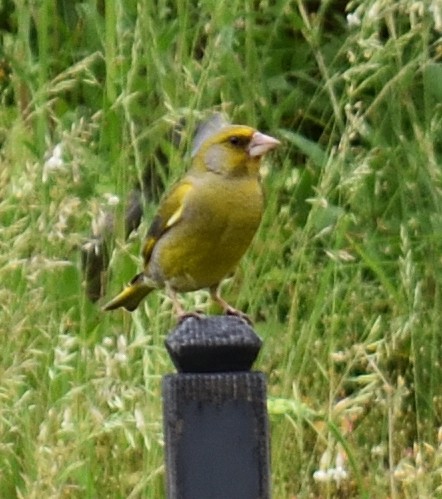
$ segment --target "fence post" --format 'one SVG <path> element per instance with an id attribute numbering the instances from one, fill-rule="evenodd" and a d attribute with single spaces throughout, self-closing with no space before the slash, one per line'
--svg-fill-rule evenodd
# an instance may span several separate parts
<path id="1" fill-rule="evenodd" d="M 246 322 L 235 316 L 214 316 L 200 319 L 188 318 L 178 325 L 166 339 L 166 347 L 178 373 L 166 375 L 163 380 L 163 399 L 167 492 L 168 499 L 270 499 L 270 469 L 268 424 L 266 406 L 266 380 L 262 373 L 249 371 L 261 347 L 261 340 Z"/>

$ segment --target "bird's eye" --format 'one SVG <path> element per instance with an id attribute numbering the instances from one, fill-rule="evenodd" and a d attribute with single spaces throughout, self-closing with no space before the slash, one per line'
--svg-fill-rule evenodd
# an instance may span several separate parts
<path id="1" fill-rule="evenodd" d="M 238 146 L 242 143 L 241 142 L 240 138 L 236 136 L 233 136 L 229 138 L 229 142 L 234 146 Z"/>

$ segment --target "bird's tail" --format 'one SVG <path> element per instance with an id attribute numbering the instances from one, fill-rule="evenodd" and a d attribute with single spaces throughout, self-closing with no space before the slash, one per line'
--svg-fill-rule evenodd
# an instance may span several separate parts
<path id="1" fill-rule="evenodd" d="M 140 273 L 134 277 L 126 288 L 104 306 L 102 310 L 108 311 L 123 307 L 128 311 L 132 311 L 136 309 L 141 301 L 143 299 L 152 291 L 156 288 L 153 286 L 151 280 L 146 277 L 144 273 Z"/>

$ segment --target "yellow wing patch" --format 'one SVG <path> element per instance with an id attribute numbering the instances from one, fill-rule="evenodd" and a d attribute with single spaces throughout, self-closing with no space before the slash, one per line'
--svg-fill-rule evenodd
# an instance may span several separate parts
<path id="1" fill-rule="evenodd" d="M 168 229 L 174 225 L 180 220 L 183 210 L 184 205 L 182 204 L 173 214 L 169 219 L 166 224 L 165 228 Z"/>

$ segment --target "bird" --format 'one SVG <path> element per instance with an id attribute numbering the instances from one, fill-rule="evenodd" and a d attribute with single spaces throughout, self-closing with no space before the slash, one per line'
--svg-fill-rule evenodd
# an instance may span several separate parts
<path id="1" fill-rule="evenodd" d="M 144 269 L 133 278 L 125 289 L 103 307 L 107 311 L 123 307 L 129 311 L 135 310 L 143 299 L 152 291 L 164 287 L 179 321 L 189 316 L 199 316 L 198 312 L 186 312 L 179 301 L 177 293 L 208 289 L 212 300 L 219 304 L 224 313 L 248 319 L 246 315 L 229 304 L 221 296 L 219 288 L 222 281 L 231 275 L 249 246 L 260 224 L 264 208 L 264 199 L 259 170 L 261 157 L 280 145 L 280 141 L 249 126 L 228 123 L 218 112 L 197 128 L 193 144 L 190 168 L 162 199 L 147 233 L 142 250 Z"/>

